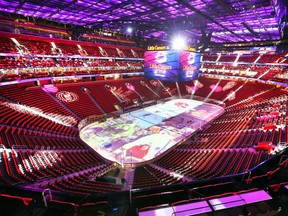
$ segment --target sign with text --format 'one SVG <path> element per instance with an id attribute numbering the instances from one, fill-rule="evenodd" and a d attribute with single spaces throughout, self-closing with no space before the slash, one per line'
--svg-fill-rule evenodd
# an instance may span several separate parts
<path id="1" fill-rule="evenodd" d="M 156 79 L 175 82 L 182 81 L 194 80 L 198 78 L 198 76 L 200 65 L 200 53 L 184 51 L 171 50 L 169 51 L 146 51 L 144 55 L 144 76 L 149 79 Z"/>

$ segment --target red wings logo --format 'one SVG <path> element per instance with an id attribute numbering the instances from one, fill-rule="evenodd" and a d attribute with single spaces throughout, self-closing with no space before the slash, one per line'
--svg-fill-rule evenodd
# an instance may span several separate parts
<path id="1" fill-rule="evenodd" d="M 74 102 L 78 100 L 79 98 L 79 97 L 76 93 L 65 91 L 61 91 L 57 93 L 56 96 L 58 99 L 64 102 Z"/>
<path id="2" fill-rule="evenodd" d="M 154 86 L 158 86 L 159 84 L 157 80 L 150 80 L 150 84 Z"/>

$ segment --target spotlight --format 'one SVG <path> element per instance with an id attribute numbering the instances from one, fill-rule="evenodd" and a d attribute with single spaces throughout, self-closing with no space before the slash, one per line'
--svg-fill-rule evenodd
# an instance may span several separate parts
<path id="1" fill-rule="evenodd" d="M 133 30 L 132 27 L 128 27 L 127 30 L 128 33 L 132 33 Z"/>
<path id="2" fill-rule="evenodd" d="M 185 39 L 183 37 L 179 36 L 175 38 L 174 38 L 172 42 L 172 49 L 180 50 L 184 48 L 185 44 L 186 46 Z"/>

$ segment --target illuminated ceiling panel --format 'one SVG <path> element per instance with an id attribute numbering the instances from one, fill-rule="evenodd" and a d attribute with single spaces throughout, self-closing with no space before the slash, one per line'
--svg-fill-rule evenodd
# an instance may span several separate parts
<path id="1" fill-rule="evenodd" d="M 143 36 L 148 38 L 152 36 L 164 40 L 169 40 L 171 32 L 186 35 L 187 38 L 191 37 L 200 38 L 201 33 L 212 33 L 211 42 L 243 42 L 265 40 L 276 40 L 280 39 L 279 22 L 280 13 L 277 7 L 279 0 L 195 0 L 191 1 L 187 0 L 147 0 L 143 1 L 137 0 L 49 0 L 42 1 L 34 0 L 0 0 L 0 11 L 53 20 L 58 22 L 94 28 L 104 27 L 108 30 L 125 32 L 129 24 L 133 24 L 134 29 L 140 31 Z"/>

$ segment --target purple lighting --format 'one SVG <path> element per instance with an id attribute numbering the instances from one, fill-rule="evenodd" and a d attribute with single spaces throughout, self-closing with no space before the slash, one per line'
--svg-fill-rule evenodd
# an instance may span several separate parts
<path id="1" fill-rule="evenodd" d="M 211 85 L 210 88 L 212 91 L 214 88 L 214 92 L 221 92 L 222 91 L 222 87 L 221 86 Z"/>
<path id="2" fill-rule="evenodd" d="M 136 23 L 143 31 L 143 37 L 148 38 L 152 36 L 158 39 L 165 40 L 169 40 L 171 32 L 180 31 L 186 36 L 190 37 L 198 35 L 194 40 L 200 40 L 201 32 L 213 32 L 211 42 L 242 42 L 266 40 L 279 40 L 281 36 L 280 29 L 280 19 L 285 15 L 281 1 L 259 0 L 242 1 L 236 0 L 229 0 L 225 1 L 225 7 L 216 0 L 202 0 L 190 1 L 186 4 L 176 1 L 155 1 L 149 2 L 143 1 L 139 2 L 127 1 L 124 2 L 115 0 L 100 2 L 93 0 L 72 1 L 68 0 L 42 1 L 40 4 L 35 1 L 20 1 L 2 0 L 0 3 L 0 11 L 4 12 L 15 13 L 27 16 L 52 20 L 57 22 L 82 26 L 98 27 L 99 23 L 109 30 L 117 32 L 120 27 L 124 34 L 130 33 L 134 30 L 126 27 L 128 23 Z"/>

